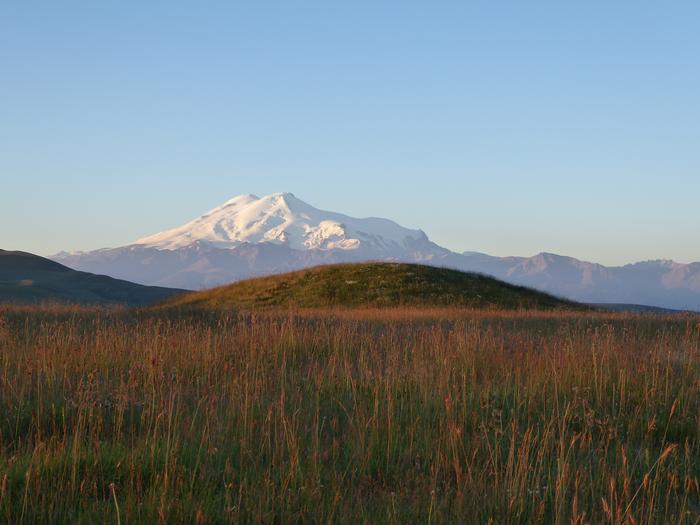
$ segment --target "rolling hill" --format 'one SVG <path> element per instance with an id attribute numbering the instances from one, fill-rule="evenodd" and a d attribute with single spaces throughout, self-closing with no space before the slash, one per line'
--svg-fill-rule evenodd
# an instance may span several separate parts
<path id="1" fill-rule="evenodd" d="M 31 303 L 50 301 L 92 304 L 123 304 L 131 306 L 139 306 L 161 301 L 181 293 L 183 290 L 150 286 L 145 286 L 109 277 L 74 270 L 48 259 L 25 252 L 0 250 L 0 303 L 14 302 Z"/>
<path id="2" fill-rule="evenodd" d="M 293 272 L 248 280 L 209 290 L 182 295 L 165 302 L 159 308 L 207 309 L 230 308 L 342 307 L 449 306 L 488 308 L 577 309 L 585 306 L 522 287 L 514 286 L 483 275 L 416 264 L 374 262 L 321 266 Z"/>

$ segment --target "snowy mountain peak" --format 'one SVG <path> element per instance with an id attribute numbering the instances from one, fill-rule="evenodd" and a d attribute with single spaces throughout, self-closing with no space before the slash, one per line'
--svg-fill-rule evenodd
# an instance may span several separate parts
<path id="1" fill-rule="evenodd" d="M 413 248 L 418 243 L 429 242 L 423 231 L 404 228 L 387 219 L 371 218 L 358 219 L 337 213 L 320 210 L 300 200 L 291 193 L 274 193 L 263 197 L 247 194 L 237 196 L 198 218 L 182 226 L 137 240 L 134 244 L 161 249 L 171 250 L 199 244 L 204 244 L 219 248 L 233 248 L 244 243 L 254 244 L 267 242 L 283 245 L 296 250 L 316 249 L 391 253 Z"/>
<path id="2" fill-rule="evenodd" d="M 224 203 L 222 207 L 226 206 L 235 205 L 240 205 L 252 202 L 253 201 L 259 200 L 259 197 L 253 194 L 242 194 L 237 196 L 236 196 L 229 200 Z"/>

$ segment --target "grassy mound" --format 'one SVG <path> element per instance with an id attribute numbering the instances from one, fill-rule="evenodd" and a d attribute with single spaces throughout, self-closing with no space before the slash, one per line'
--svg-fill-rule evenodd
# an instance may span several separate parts
<path id="1" fill-rule="evenodd" d="M 170 307 L 216 309 L 223 308 L 276 308 L 297 307 L 310 308 L 333 307 L 373 307 L 428 306 L 492 308 L 529 308 L 542 309 L 565 308 L 582 308 L 582 306 L 534 290 L 505 283 L 496 279 L 478 274 L 414 264 L 378 263 L 346 264 L 323 266 L 272 276 L 247 280 L 214 289 L 178 296 L 161 306 Z"/>

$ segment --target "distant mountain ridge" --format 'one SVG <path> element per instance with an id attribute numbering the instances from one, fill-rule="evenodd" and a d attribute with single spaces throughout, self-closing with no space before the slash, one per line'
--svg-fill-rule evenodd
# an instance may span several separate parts
<path id="1" fill-rule="evenodd" d="M 700 311 L 700 263 L 682 264 L 667 260 L 647 261 L 616 267 L 609 267 L 568 257 L 547 253 L 542 253 L 532 257 L 510 257 L 502 258 L 470 253 L 466 255 L 465 265 L 474 271 L 483 272 L 512 283 L 524 285 L 587 303 L 622 303 L 655 306 L 663 308 Z"/>
<path id="2" fill-rule="evenodd" d="M 514 284 L 530 287 L 558 296 L 589 303 L 630 303 L 674 309 L 700 310 L 700 263 L 681 264 L 665 260 L 643 262 L 617 267 L 610 267 L 550 253 L 541 253 L 532 257 L 496 257 L 477 252 L 456 253 L 433 243 L 422 230 L 404 228 L 391 220 L 376 218 L 359 219 L 315 208 L 290 193 L 276 193 L 261 198 L 250 194 L 238 196 L 182 226 L 140 239 L 128 246 L 85 252 L 56 254 L 52 259 L 75 269 L 104 274 L 138 283 L 196 290 L 225 284 L 247 278 L 285 272 L 323 264 L 369 261 L 392 261 L 417 263 L 483 273 Z"/>

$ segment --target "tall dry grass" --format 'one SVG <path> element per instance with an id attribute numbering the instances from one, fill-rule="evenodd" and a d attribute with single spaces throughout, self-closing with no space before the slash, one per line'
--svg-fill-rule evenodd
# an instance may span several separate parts
<path id="1" fill-rule="evenodd" d="M 536 314 L 524 312 L 394 311 L 293 312 L 173 318 L 54 307 L 48 310 L 3 310 L 0 325 L 0 521 L 7 523 L 299 523 L 700 523 L 700 325 L 695 317 L 654 317 L 594 314 Z"/>

